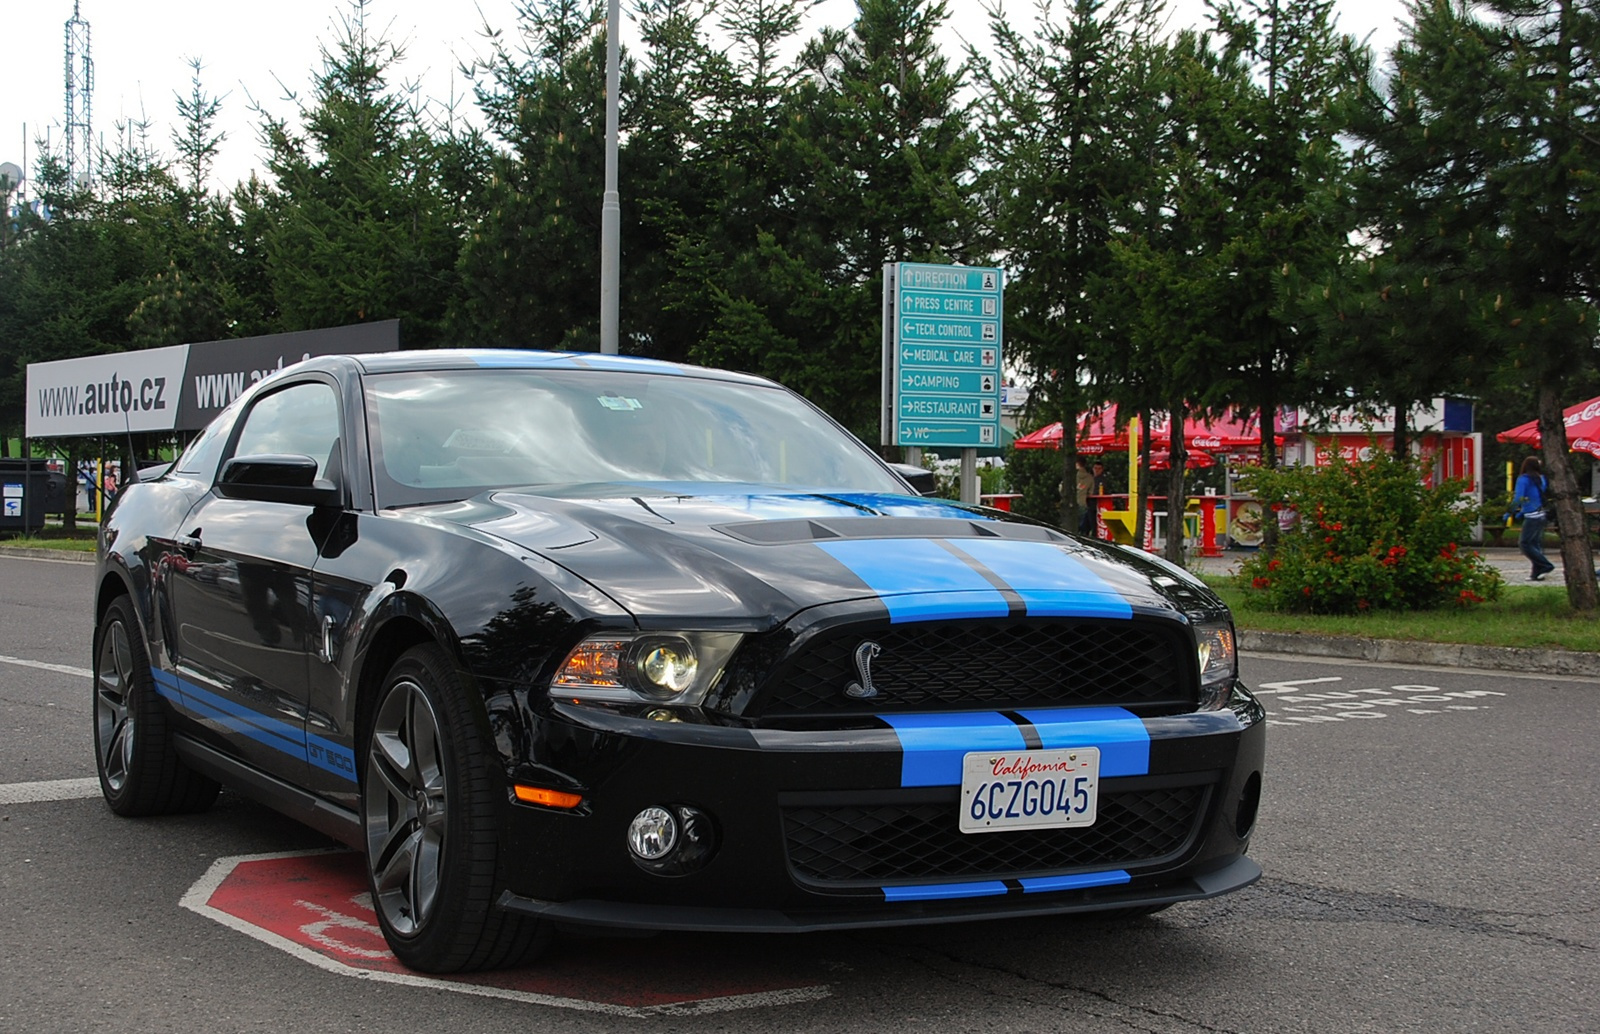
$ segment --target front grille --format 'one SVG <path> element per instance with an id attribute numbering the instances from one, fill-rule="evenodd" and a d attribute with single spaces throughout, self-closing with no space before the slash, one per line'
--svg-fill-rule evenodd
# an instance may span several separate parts
<path id="1" fill-rule="evenodd" d="M 1208 794 L 1203 785 L 1102 793 L 1095 825 L 1083 828 L 963 834 L 959 831 L 956 802 L 785 807 L 783 821 L 791 868 L 803 880 L 837 885 L 956 879 L 967 877 L 1023 877 L 1091 867 L 1121 867 L 1163 860 L 1183 850 L 1202 815 Z"/>
<path id="2" fill-rule="evenodd" d="M 923 623 L 865 629 L 858 627 L 828 631 L 777 664 L 746 713 L 765 717 L 1042 706 L 1192 706 L 1195 698 L 1190 675 L 1194 648 L 1180 629 L 1130 621 L 1061 620 L 1014 620 Z M 877 696 L 859 701 L 844 695 L 845 686 L 860 679 L 854 653 L 867 640 L 882 648 L 871 663 L 870 676 Z"/>

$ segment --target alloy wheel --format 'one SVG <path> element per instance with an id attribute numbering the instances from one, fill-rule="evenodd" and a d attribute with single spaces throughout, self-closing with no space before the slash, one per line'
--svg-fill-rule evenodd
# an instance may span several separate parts
<path id="1" fill-rule="evenodd" d="M 133 759 L 135 728 L 135 714 L 130 701 L 135 675 L 132 652 L 126 627 L 120 620 L 112 620 L 103 634 L 96 666 L 96 726 L 100 765 L 107 785 L 113 793 L 120 792 L 126 784 Z"/>
<path id="2" fill-rule="evenodd" d="M 364 814 L 368 861 L 375 893 L 374 906 L 381 909 L 390 927 L 401 936 L 413 936 L 427 923 L 437 904 L 444 860 L 447 819 L 447 778 L 442 759 L 439 721 L 422 686 L 408 678 L 393 683 L 378 710 L 368 748 Z"/>

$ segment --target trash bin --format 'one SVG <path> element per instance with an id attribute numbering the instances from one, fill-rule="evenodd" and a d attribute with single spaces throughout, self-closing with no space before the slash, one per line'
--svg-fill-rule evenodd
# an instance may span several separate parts
<path id="1" fill-rule="evenodd" d="M 43 458 L 18 459 L 0 458 L 0 534 L 30 534 L 44 528 L 46 512 L 61 512 L 67 500 L 67 482 L 65 477 L 49 470 Z"/>

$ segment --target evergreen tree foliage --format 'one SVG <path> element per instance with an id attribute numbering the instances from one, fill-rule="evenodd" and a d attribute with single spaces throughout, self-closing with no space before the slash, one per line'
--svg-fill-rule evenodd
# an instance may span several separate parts
<path id="1" fill-rule="evenodd" d="M 445 309 L 455 289 L 460 231 L 439 185 L 440 146 L 423 123 L 423 113 L 406 93 L 388 85 L 388 72 L 401 55 L 396 45 L 367 28 L 368 0 L 353 0 L 315 81 L 310 102 L 300 106 L 296 126 L 262 112 L 272 190 L 262 198 L 270 219 L 262 229 L 266 263 L 281 330 L 297 330 L 400 317 L 404 340 L 413 347 L 441 341 Z"/>
<path id="2" fill-rule="evenodd" d="M 1154 114 L 1131 71 L 1144 67 L 1134 55 L 1154 38 L 1161 6 L 1153 0 L 1072 0 L 1060 13 L 1045 5 L 1032 35 L 1022 34 L 997 7 L 990 15 L 994 55 L 970 54 L 980 92 L 982 147 L 985 160 L 979 186 L 996 253 L 1003 253 L 1009 279 L 1006 295 L 1007 361 L 1031 376 L 1040 423 L 1058 420 L 1072 430 L 1087 401 L 1084 361 L 1088 353 L 1115 354 L 1127 346 L 1115 307 L 1101 304 L 1100 281 L 1111 262 L 1111 239 L 1134 218 L 1128 204 L 1143 178 L 1142 155 L 1127 143 Z M 1076 527 L 1076 441 L 1071 433 L 1062 439 L 1060 522 Z"/>
<path id="3" fill-rule="evenodd" d="M 1412 20 L 1395 55 L 1398 104 L 1376 138 L 1384 155 L 1410 160 L 1419 175 L 1394 204 L 1419 217 L 1409 233 L 1397 233 L 1399 254 L 1420 252 L 1450 271 L 1445 297 L 1479 367 L 1492 361 L 1503 379 L 1524 384 L 1536 395 L 1545 468 L 1560 526 L 1569 598 L 1582 611 L 1598 606 L 1593 565 L 1562 420 L 1569 383 L 1596 367 L 1596 224 L 1596 93 L 1600 63 L 1600 10 L 1574 0 L 1504 0 L 1459 6 L 1442 0 L 1415 0 L 1408 9 Z"/>
<path id="4" fill-rule="evenodd" d="M 499 39 L 474 91 L 492 139 L 505 146 L 490 157 L 476 224 L 469 230 L 460 258 L 462 291 L 451 317 L 456 343 L 500 347 L 598 349 L 600 206 L 604 180 L 605 72 L 604 16 L 598 0 L 523 0 L 518 5 L 517 45 Z M 637 86 L 631 67 L 625 69 L 622 97 L 634 96 Z M 630 307 L 622 305 L 623 340 L 632 339 Z M 624 272 L 628 269 L 629 227 L 624 226 Z M 623 204 L 624 220 L 634 217 L 637 207 Z M 631 117 L 623 111 L 624 129 L 632 129 Z"/>

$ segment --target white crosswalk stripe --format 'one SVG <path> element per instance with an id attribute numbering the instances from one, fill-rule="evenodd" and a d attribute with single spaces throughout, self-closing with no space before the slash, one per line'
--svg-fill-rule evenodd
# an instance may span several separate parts
<path id="1" fill-rule="evenodd" d="M 0 784 L 0 805 L 9 804 L 52 802 L 90 798 L 101 794 L 98 778 L 77 778 L 20 783 Z"/>

